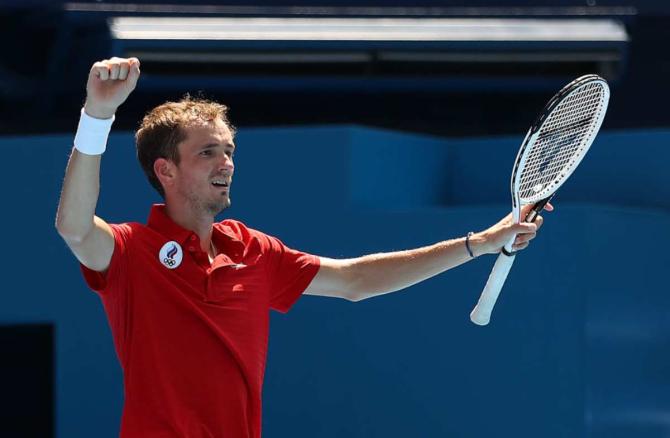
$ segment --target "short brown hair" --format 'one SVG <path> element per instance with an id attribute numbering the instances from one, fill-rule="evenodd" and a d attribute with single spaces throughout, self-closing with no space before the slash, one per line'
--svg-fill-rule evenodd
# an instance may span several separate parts
<path id="1" fill-rule="evenodd" d="M 227 116 L 228 107 L 217 102 L 198 97 L 193 97 L 187 94 L 180 100 L 176 102 L 167 102 L 158 106 L 145 115 L 135 136 L 137 156 L 142 168 L 150 183 L 159 193 L 163 197 L 165 197 L 164 190 L 153 169 L 156 158 L 166 158 L 179 165 L 180 159 L 177 145 L 187 137 L 183 128 L 203 123 L 207 123 L 219 118 L 226 124 L 234 135 L 235 129 L 230 123 Z"/>

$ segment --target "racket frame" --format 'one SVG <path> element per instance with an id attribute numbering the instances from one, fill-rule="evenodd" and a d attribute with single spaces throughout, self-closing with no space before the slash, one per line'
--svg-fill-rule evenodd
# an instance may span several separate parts
<path id="1" fill-rule="evenodd" d="M 587 83 L 597 81 L 604 83 L 605 103 L 609 101 L 609 89 L 604 79 L 595 74 L 591 74 L 577 78 L 565 86 L 550 99 L 529 129 L 519 150 L 514 164 L 510 181 L 510 189 L 512 200 L 513 218 L 516 224 L 521 222 L 520 213 L 522 205 L 519 192 L 521 172 L 531 148 L 536 141 L 543 123 L 556 107 L 566 98 Z M 543 207 L 575 170 L 588 151 L 595 138 L 595 134 L 588 145 L 583 148 L 575 163 L 569 167 L 567 175 L 563 176 L 560 183 L 553 187 L 546 197 L 536 202 L 536 205 L 543 203 Z M 503 246 L 507 254 L 513 254 L 512 247 L 516 235 Z M 606 111 L 601 111 L 598 118 L 596 135 L 602 123 Z M 534 221 L 535 217 L 530 221 L 528 217 L 523 221 L 530 222 Z M 542 210 L 536 212 L 535 216 Z"/>
<path id="2" fill-rule="evenodd" d="M 602 124 L 609 101 L 609 88 L 606 81 L 597 75 L 592 74 L 579 77 L 565 86 L 549 100 L 529 129 L 517 154 L 510 179 L 510 189 L 512 200 L 512 216 L 515 223 L 521 223 L 520 215 L 522 206 L 519 192 L 521 172 L 531 148 L 539 135 L 540 129 L 547 118 L 552 112 L 564 99 L 587 83 L 597 81 L 603 83 L 604 103 L 596 121 L 595 132 L 567 171 L 556 184 L 547 192 L 545 197 L 535 202 L 535 206 L 523 221 L 533 222 L 539 213 L 578 166 L 590 148 Z M 470 315 L 472 322 L 478 325 L 487 325 L 490 320 L 490 316 L 516 255 L 512 248 L 517 235 L 513 235 L 503 246 L 482 294 L 477 304 Z"/>

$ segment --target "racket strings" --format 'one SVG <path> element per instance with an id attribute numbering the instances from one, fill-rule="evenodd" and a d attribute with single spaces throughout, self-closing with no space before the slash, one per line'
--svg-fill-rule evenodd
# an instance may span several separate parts
<path id="1" fill-rule="evenodd" d="M 581 159 L 585 148 L 589 146 L 597 131 L 596 126 L 604 107 L 604 89 L 600 83 L 591 83 L 581 87 L 565 98 L 550 114 L 541 127 L 525 161 L 524 169 L 521 169 L 519 194 L 521 199 L 530 202 L 544 198 L 551 192 L 554 186 L 560 185 L 564 177 L 570 174 L 572 169 Z"/>

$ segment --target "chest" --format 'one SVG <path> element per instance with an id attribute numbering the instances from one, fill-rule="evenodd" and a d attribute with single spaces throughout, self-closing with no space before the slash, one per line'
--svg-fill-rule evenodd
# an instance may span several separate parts
<path id="1" fill-rule="evenodd" d="M 172 302 L 178 306 L 195 307 L 214 316 L 223 312 L 228 319 L 232 312 L 243 314 L 254 314 L 267 311 L 269 307 L 268 291 L 269 287 L 265 261 L 260 251 L 255 251 L 252 245 L 245 248 L 229 248 L 221 251 L 212 259 L 204 252 L 187 244 L 181 246 L 175 242 L 161 244 L 153 243 L 135 248 L 129 256 L 135 304 L 142 304 L 161 307 L 163 304 Z"/>

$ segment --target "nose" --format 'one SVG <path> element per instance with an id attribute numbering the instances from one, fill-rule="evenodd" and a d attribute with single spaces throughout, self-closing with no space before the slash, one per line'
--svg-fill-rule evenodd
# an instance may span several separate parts
<path id="1" fill-rule="evenodd" d="M 224 156 L 223 160 L 220 162 L 219 166 L 219 170 L 228 173 L 232 174 L 234 171 L 234 163 L 232 157 L 226 154 L 222 155 Z"/>

